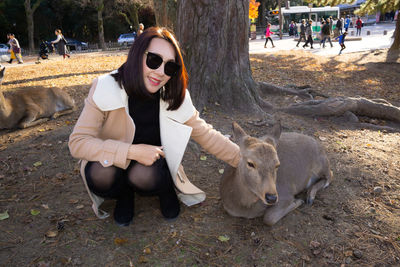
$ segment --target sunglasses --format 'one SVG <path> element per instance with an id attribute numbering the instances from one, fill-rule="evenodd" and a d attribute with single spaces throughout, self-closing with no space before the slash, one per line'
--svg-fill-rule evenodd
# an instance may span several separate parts
<path id="1" fill-rule="evenodd" d="M 164 62 L 162 57 L 159 55 L 149 52 L 145 52 L 146 56 L 147 54 L 146 63 L 147 67 L 154 70 L 158 69 L 162 64 Z M 180 68 L 180 65 L 174 62 L 170 61 L 169 61 L 165 63 L 164 68 L 164 73 L 168 76 L 174 76 Z"/>

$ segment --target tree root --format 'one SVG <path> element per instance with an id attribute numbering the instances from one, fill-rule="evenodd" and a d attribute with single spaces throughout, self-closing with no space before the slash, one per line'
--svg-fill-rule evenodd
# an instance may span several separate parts
<path id="1" fill-rule="evenodd" d="M 288 95 L 296 95 L 302 97 L 302 98 L 313 99 L 318 96 L 326 98 L 330 97 L 314 90 L 308 85 L 302 86 L 297 86 L 293 85 L 286 87 L 279 86 L 272 84 L 264 82 L 259 82 L 258 85 L 259 85 L 259 89 L 262 94 Z"/>
<path id="2" fill-rule="evenodd" d="M 383 99 L 376 99 L 372 100 L 364 98 L 342 97 L 335 98 L 329 98 L 325 100 L 312 100 L 294 104 L 286 108 L 281 108 L 277 110 L 293 114 L 307 116 L 342 116 L 347 112 L 351 112 L 357 115 L 393 121 L 396 122 L 400 122 L 400 108 L 393 105 Z"/>

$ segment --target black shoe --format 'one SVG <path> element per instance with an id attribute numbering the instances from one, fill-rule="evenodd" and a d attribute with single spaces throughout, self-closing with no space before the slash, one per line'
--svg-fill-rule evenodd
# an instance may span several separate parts
<path id="1" fill-rule="evenodd" d="M 160 208 L 161 212 L 165 219 L 170 220 L 177 218 L 180 212 L 180 204 L 176 194 L 175 190 L 172 185 L 168 190 L 159 194 L 160 206 Z"/>
<path id="2" fill-rule="evenodd" d="M 114 219 L 117 225 L 122 226 L 127 226 L 131 223 L 134 216 L 134 193 L 132 192 L 133 193 L 124 195 L 117 199 L 116 204 L 114 211 Z"/>
<path id="3" fill-rule="evenodd" d="M 6 62 L 10 63 L 8 64 L 12 64 L 12 59 Z"/>

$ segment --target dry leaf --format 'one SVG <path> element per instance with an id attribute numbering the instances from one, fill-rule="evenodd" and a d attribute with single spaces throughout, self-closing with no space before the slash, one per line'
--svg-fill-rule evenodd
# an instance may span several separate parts
<path id="1" fill-rule="evenodd" d="M 123 245 L 129 242 L 127 241 L 129 240 L 122 238 L 115 238 L 114 240 L 114 244 L 119 245 Z"/>
<path id="2" fill-rule="evenodd" d="M 151 249 L 147 247 L 148 248 L 146 248 L 142 251 L 146 254 L 151 254 Z"/>
<path id="3" fill-rule="evenodd" d="M 53 238 L 57 236 L 58 235 L 58 231 L 50 230 L 46 232 L 45 236 L 49 238 Z"/>

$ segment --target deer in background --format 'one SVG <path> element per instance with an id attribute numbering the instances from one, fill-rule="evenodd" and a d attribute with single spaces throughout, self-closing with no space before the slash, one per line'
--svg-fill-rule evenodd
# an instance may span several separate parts
<path id="1" fill-rule="evenodd" d="M 220 193 L 224 209 L 232 216 L 238 217 L 251 218 L 263 216 L 263 222 L 269 226 L 273 225 L 287 214 L 303 204 L 304 200 L 295 197 L 300 193 L 307 190 L 306 204 L 312 205 L 317 191 L 328 186 L 333 178 L 329 162 L 323 147 L 313 138 L 302 134 L 291 132 L 281 134 L 281 126 L 279 121 L 272 127 L 272 134 L 259 139 L 248 135 L 235 121 L 233 127 L 234 137 L 237 141 L 240 148 L 241 158 L 237 168 L 227 166 L 221 180 Z"/>
<path id="2" fill-rule="evenodd" d="M 29 87 L 18 89 L 12 92 L 3 93 L 0 89 L 0 129 L 24 128 L 36 125 L 45 122 L 51 118 L 54 119 L 62 115 L 72 113 L 75 109 L 75 105 L 73 99 L 65 92 L 58 88 L 48 88 L 38 86 L 34 87 Z M 4 77 L 5 67 L 0 70 L 0 85 Z"/>

